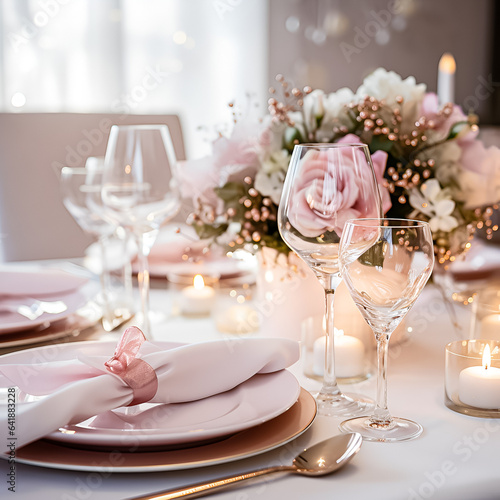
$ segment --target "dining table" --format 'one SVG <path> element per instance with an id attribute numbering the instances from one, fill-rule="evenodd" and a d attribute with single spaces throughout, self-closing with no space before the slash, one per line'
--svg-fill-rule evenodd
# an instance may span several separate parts
<path id="1" fill-rule="evenodd" d="M 223 500 L 318 499 L 420 500 L 424 499 L 491 500 L 500 498 L 500 419 L 475 417 L 456 412 L 445 406 L 445 347 L 450 342 L 467 338 L 470 308 L 449 302 L 435 285 L 429 283 L 405 319 L 406 325 L 412 325 L 411 332 L 392 340 L 389 347 L 388 382 L 389 407 L 393 415 L 410 418 L 423 426 L 424 432 L 416 439 L 397 443 L 363 442 L 359 453 L 344 467 L 330 475 L 319 477 L 307 477 L 296 474 L 278 473 L 242 482 L 210 494 L 211 498 Z M 119 471 L 114 466 L 112 453 L 102 453 L 102 462 L 95 462 L 85 469 L 77 470 L 47 464 L 29 465 L 20 461 L 15 462 L 15 493 L 9 496 L 9 462 L 1 459 L 0 498 L 68 500 L 94 500 L 125 499 L 188 486 L 275 465 L 287 465 L 304 449 L 338 434 L 341 418 L 316 415 L 312 424 L 295 438 L 268 451 L 240 457 L 221 463 L 203 462 L 200 466 L 166 468 L 156 471 L 138 466 L 131 470 Z M 161 313 L 152 326 L 153 341 L 177 342 L 190 344 L 218 339 L 258 337 L 264 335 L 259 331 L 236 335 L 219 331 L 212 315 L 190 316 L 182 314 L 176 306 L 181 289 L 166 279 L 154 279 L 150 293 L 152 310 Z M 76 335 L 50 341 L 45 344 L 96 341 L 117 341 L 126 326 L 137 324 L 133 317 L 128 323 L 111 332 L 106 332 L 97 324 Z M 289 370 L 297 379 L 302 389 L 313 395 L 321 387 L 320 381 L 304 375 L 304 359 L 300 358 Z M 376 376 L 357 383 L 340 384 L 342 391 L 376 398 Z M 32 345 L 1 348 L 1 354 L 37 347 Z M 42 265 L 68 264 L 63 260 L 38 262 Z"/>

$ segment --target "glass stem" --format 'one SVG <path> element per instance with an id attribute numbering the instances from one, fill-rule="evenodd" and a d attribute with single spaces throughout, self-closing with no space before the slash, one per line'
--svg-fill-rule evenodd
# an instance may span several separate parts
<path id="1" fill-rule="evenodd" d="M 375 333 L 377 344 L 377 366 L 378 370 L 377 377 L 377 391 L 376 406 L 373 414 L 369 419 L 374 426 L 389 427 L 392 421 L 392 418 L 388 410 L 387 397 L 387 372 L 388 350 L 389 335 L 386 333 Z"/>
<path id="2" fill-rule="evenodd" d="M 129 257 L 129 243 L 130 233 L 121 227 L 122 232 L 120 237 L 123 239 L 123 247 L 124 263 L 123 267 L 121 271 L 121 279 L 123 284 L 125 297 L 125 302 L 127 309 L 133 310 L 133 292 L 132 269 L 132 263 Z"/>
<path id="3" fill-rule="evenodd" d="M 100 280 L 102 297 L 103 307 L 103 316 L 102 321 L 105 323 L 111 323 L 113 318 L 113 313 L 111 309 L 110 297 L 111 291 L 111 275 L 107 259 L 106 244 L 106 236 L 102 236 L 98 238 L 98 243 L 101 260 L 101 265 Z"/>
<path id="4" fill-rule="evenodd" d="M 142 328 L 143 326 L 143 333 L 148 340 L 152 339 L 150 330 L 149 307 L 149 292 L 150 282 L 148 260 L 148 253 L 145 247 L 144 240 L 144 235 L 139 232 L 136 236 L 138 251 L 138 262 L 139 266 L 138 273 L 138 282 L 141 301 L 141 309 L 143 317 Z"/>
<path id="5" fill-rule="evenodd" d="M 325 316 L 326 322 L 326 336 L 325 359 L 325 367 L 323 381 L 323 386 L 320 392 L 334 395 L 340 394 L 340 390 L 338 387 L 335 372 L 334 345 L 334 296 L 335 290 L 331 289 L 325 288 L 325 298 L 326 312 Z"/>

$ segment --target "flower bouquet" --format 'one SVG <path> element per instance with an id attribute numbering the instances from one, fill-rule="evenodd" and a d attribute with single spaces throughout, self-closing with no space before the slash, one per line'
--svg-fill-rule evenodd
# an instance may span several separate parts
<path id="1" fill-rule="evenodd" d="M 417 84 L 413 77 L 403 79 L 395 73 L 379 68 L 365 79 L 355 93 L 346 87 L 327 95 L 319 90 L 293 88 L 282 76 L 278 75 L 279 89 L 271 89 L 268 114 L 263 117 L 244 116 L 236 120 L 230 135 L 221 134 L 213 143 L 213 154 L 209 157 L 186 162 L 181 169 L 184 176 L 184 195 L 192 199 L 195 209 L 190 219 L 200 238 L 209 238 L 232 249 L 245 248 L 253 250 L 268 246 L 286 254 L 290 251 L 281 238 L 277 226 L 277 209 L 292 150 L 296 144 L 322 142 L 362 142 L 369 146 L 385 212 L 388 217 L 421 219 L 429 222 L 433 233 L 437 262 L 446 265 L 468 248 L 475 229 L 484 227 L 488 238 L 496 228 L 490 220 L 500 198 L 500 150 L 494 147 L 487 148 L 477 139 L 478 129 L 475 115 L 465 115 L 459 106 L 449 103 L 440 106 L 435 93 L 427 93 L 425 84 Z M 349 210 L 351 205 L 339 208 Z"/>

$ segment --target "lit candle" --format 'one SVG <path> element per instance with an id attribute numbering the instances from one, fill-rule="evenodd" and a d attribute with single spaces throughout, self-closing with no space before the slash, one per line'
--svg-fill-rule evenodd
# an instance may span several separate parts
<path id="1" fill-rule="evenodd" d="M 441 106 L 449 102 L 454 103 L 454 97 L 455 77 L 456 65 L 455 60 L 451 54 L 445 52 L 439 61 L 438 74 L 437 93 L 438 97 L 438 101 Z"/>
<path id="2" fill-rule="evenodd" d="M 363 343 L 358 339 L 352 336 L 344 335 L 344 331 L 334 329 L 335 335 L 334 341 L 335 355 L 335 371 L 336 377 L 343 378 L 351 378 L 363 376 L 365 368 L 365 351 Z M 326 335 L 322 335 L 314 342 L 313 351 L 313 371 L 316 375 L 323 376 L 325 364 Z"/>
<path id="3" fill-rule="evenodd" d="M 211 287 L 205 285 L 202 275 L 196 275 L 193 280 L 193 286 L 188 286 L 181 291 L 180 309 L 184 314 L 197 315 L 209 314 L 214 305 L 215 301 L 215 290 Z"/>
<path id="4" fill-rule="evenodd" d="M 492 314 L 483 318 L 480 325 L 480 338 L 494 340 L 500 340 L 500 314 Z"/>
<path id="5" fill-rule="evenodd" d="M 469 367 L 461 371 L 459 378 L 459 398 L 461 402 L 470 406 L 486 409 L 500 409 L 500 368 L 491 367 L 491 355 L 490 346 L 486 344 L 484 350 L 482 360 L 482 366 Z"/>

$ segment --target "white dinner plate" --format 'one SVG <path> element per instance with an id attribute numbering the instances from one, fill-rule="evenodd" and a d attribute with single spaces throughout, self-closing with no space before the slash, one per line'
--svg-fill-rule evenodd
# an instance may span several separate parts
<path id="1" fill-rule="evenodd" d="M 297 400 L 300 390 L 297 380 L 290 372 L 284 370 L 276 373 L 256 375 L 230 391 L 192 402 L 175 404 L 145 404 L 129 408 L 122 408 L 104 413 L 76 425 L 67 426 L 49 435 L 47 439 L 60 441 L 74 446 L 79 445 L 112 449 L 123 449 L 164 446 L 183 445 L 216 439 L 262 423 L 277 416 L 290 408 Z"/>
<path id="2" fill-rule="evenodd" d="M 27 296 L 37 298 L 49 296 L 66 294 L 75 291 L 89 281 L 89 278 L 77 275 L 58 269 L 54 269 L 37 266 L 18 266 L 9 264 L 5 266 L 0 266 L 0 296 L 6 298 Z"/>
<path id="3" fill-rule="evenodd" d="M 252 427 L 211 444 L 182 449 L 149 452 L 137 451 L 132 453 L 74 449 L 55 442 L 40 440 L 16 450 L 16 462 L 43 467 L 68 470 L 112 473 L 127 473 L 171 471 L 196 468 L 230 462 L 254 456 L 276 448 L 289 442 L 304 433 L 312 424 L 316 415 L 316 404 L 314 399 L 306 390 L 302 389 L 298 401 L 288 410 L 277 417 L 257 426 Z M 7 459 L 5 454 L 2 458 Z"/>
<path id="4" fill-rule="evenodd" d="M 286 411 L 297 401 L 300 391 L 300 387 L 296 378 L 288 371 L 282 370 L 274 373 L 256 375 L 232 390 L 193 402 L 164 405 L 160 404 L 145 404 L 134 407 L 117 409 L 91 418 L 79 424 L 65 427 L 47 437 L 74 446 L 96 447 L 112 449 L 125 449 L 145 447 L 170 446 L 211 440 L 249 428 L 271 419 Z M 58 345 L 55 351 L 52 346 L 36 348 L 6 355 L 0 359 L 1 363 L 30 363 L 34 360 L 44 359 L 44 351 L 50 351 L 52 362 L 73 359 L 77 353 L 92 356 L 112 356 L 116 347 L 116 342 L 86 342 Z M 181 345 L 168 342 L 155 342 L 160 348 L 171 349 Z"/>
<path id="5" fill-rule="evenodd" d="M 41 314 L 37 319 L 31 320 L 16 312 L 10 311 L 0 311 L 0 335 L 26 330 L 32 330 L 44 324 L 52 323 L 68 317 L 85 304 L 87 300 L 86 294 L 79 290 L 70 292 L 53 295 L 49 297 L 44 297 L 32 295 L 28 298 L 19 296 L 0 299 L 0 304 L 19 305 L 32 303 L 33 298 L 38 298 L 45 301 L 62 301 L 67 307 L 65 311 L 56 314 L 46 313 Z"/>

